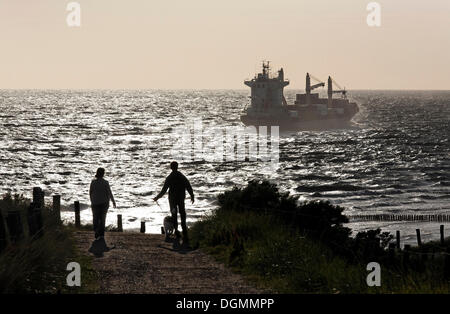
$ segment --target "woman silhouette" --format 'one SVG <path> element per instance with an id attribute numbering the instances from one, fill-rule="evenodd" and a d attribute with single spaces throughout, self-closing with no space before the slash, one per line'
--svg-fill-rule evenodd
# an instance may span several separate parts
<path id="1" fill-rule="evenodd" d="M 92 181 L 90 185 L 90 197 L 92 209 L 93 217 L 93 227 L 95 234 L 95 239 L 98 240 L 104 237 L 106 216 L 109 206 L 110 200 L 112 201 L 114 208 L 116 208 L 116 204 L 108 181 L 103 178 L 105 174 L 105 168 L 98 168 L 95 177 Z"/>

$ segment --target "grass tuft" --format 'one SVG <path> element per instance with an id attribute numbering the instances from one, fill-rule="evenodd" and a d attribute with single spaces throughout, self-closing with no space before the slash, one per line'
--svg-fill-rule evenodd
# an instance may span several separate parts
<path id="1" fill-rule="evenodd" d="M 92 293 L 98 290 L 96 274 L 92 267 L 91 258 L 81 255 L 75 246 L 71 228 L 58 223 L 55 216 L 50 207 L 46 207 L 42 210 L 44 225 L 42 237 L 31 239 L 28 235 L 28 231 L 25 219 L 29 201 L 20 196 L 5 195 L 0 202 L 0 210 L 5 217 L 9 210 L 19 210 L 21 214 L 25 235 L 23 239 L 15 243 L 8 243 L 7 247 L 0 253 L 0 293 Z M 66 282 L 66 276 L 70 273 L 66 269 L 68 262 L 78 262 L 82 270 L 82 287 L 67 287 Z"/>

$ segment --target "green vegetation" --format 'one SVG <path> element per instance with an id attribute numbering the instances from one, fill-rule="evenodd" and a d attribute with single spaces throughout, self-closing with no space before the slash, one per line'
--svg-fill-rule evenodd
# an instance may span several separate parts
<path id="1" fill-rule="evenodd" d="M 44 231 L 42 237 L 33 239 L 29 237 L 29 233 L 26 222 L 26 211 L 30 202 L 20 196 L 6 195 L 0 202 L 0 210 L 5 218 L 8 210 L 19 210 L 21 214 L 21 219 L 23 223 L 24 233 L 24 238 L 16 243 L 10 243 L 0 255 L 0 293 L 92 293 L 98 290 L 96 274 L 91 265 L 91 258 L 84 256 L 77 251 L 72 235 L 73 228 L 60 225 L 49 207 L 45 207 L 43 211 Z M 67 287 L 66 282 L 66 277 L 69 273 L 66 269 L 68 263 L 73 261 L 78 262 L 82 269 L 82 287 Z"/>
<path id="2" fill-rule="evenodd" d="M 388 233 L 382 233 L 379 229 L 358 233 L 354 238 L 350 236 L 351 230 L 342 225 L 348 220 L 342 213 L 344 208 L 322 201 L 299 204 L 297 198 L 279 192 L 276 186 L 267 182 L 251 181 L 244 189 L 235 188 L 218 196 L 219 206 L 214 212 L 193 225 L 190 232 L 192 245 L 200 248 L 216 257 L 220 261 L 230 266 L 235 271 L 244 275 L 258 286 L 266 290 L 283 293 L 448 293 L 450 289 L 450 281 L 445 279 L 444 256 L 437 256 L 426 259 L 421 255 L 413 254 L 407 259 L 402 251 L 390 251 L 386 249 L 393 237 Z M 381 266 L 381 287 L 367 287 L 366 278 L 369 272 L 365 268 L 369 262 L 378 262 Z M 432 252 L 431 248 L 424 246 L 424 248 L 414 248 L 410 253 Z M 428 245 L 437 249 L 437 244 Z M 444 248 L 435 251 L 440 253 Z"/>

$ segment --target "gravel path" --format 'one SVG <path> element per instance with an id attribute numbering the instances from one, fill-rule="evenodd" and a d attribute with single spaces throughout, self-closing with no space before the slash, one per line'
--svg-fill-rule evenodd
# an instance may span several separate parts
<path id="1" fill-rule="evenodd" d="M 185 250 L 175 242 L 164 242 L 164 235 L 132 233 L 119 233 L 111 232 L 106 234 L 105 239 L 107 244 L 111 249 L 103 253 L 106 246 L 97 240 L 93 245 L 93 232 L 77 231 L 75 235 L 78 249 L 87 254 L 97 254 L 93 261 L 93 267 L 99 272 L 101 293 L 145 293 L 176 294 L 197 293 L 201 294 L 218 293 L 259 293 L 262 292 L 244 282 L 241 276 L 233 273 L 223 265 L 217 262 L 210 256 L 198 250 Z"/>

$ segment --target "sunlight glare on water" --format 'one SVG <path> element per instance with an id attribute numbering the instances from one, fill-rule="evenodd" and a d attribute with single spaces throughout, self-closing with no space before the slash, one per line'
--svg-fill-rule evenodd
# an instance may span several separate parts
<path id="1" fill-rule="evenodd" d="M 147 232 L 159 232 L 163 217 L 169 213 L 167 198 L 159 200 L 160 208 L 152 199 L 161 188 L 172 158 L 173 130 L 196 118 L 201 118 L 204 128 L 216 126 L 225 127 L 241 125 L 239 115 L 247 101 L 248 92 L 244 90 L 230 91 L 24 91 L 2 90 L 0 94 L 0 137 L 0 184 L 2 193 L 11 192 L 30 196 L 32 187 L 41 186 L 48 196 L 58 193 L 62 195 L 62 203 L 68 206 L 78 199 L 82 205 L 82 223 L 89 223 L 91 219 L 88 191 L 90 182 L 98 167 L 104 166 L 118 204 L 117 210 L 110 208 L 106 224 L 116 224 L 116 213 L 123 214 L 124 229 L 138 229 L 142 218 L 147 222 Z M 268 171 L 262 162 L 180 162 L 180 170 L 191 180 L 196 196 L 196 202 L 193 206 L 187 199 L 188 223 L 193 222 L 216 206 L 216 195 L 236 185 L 243 186 L 248 180 L 267 178 L 304 200 L 325 199 L 345 207 L 347 214 L 374 213 L 450 213 L 450 185 L 450 92 L 410 92 L 356 91 L 350 94 L 360 106 L 360 113 L 355 117 L 353 126 L 345 130 L 291 132 L 280 134 L 280 162 L 278 171 Z M 67 210 L 62 216 L 68 221 L 73 220 L 73 212 Z M 288 102 L 293 102 L 295 91 L 286 91 Z"/>

